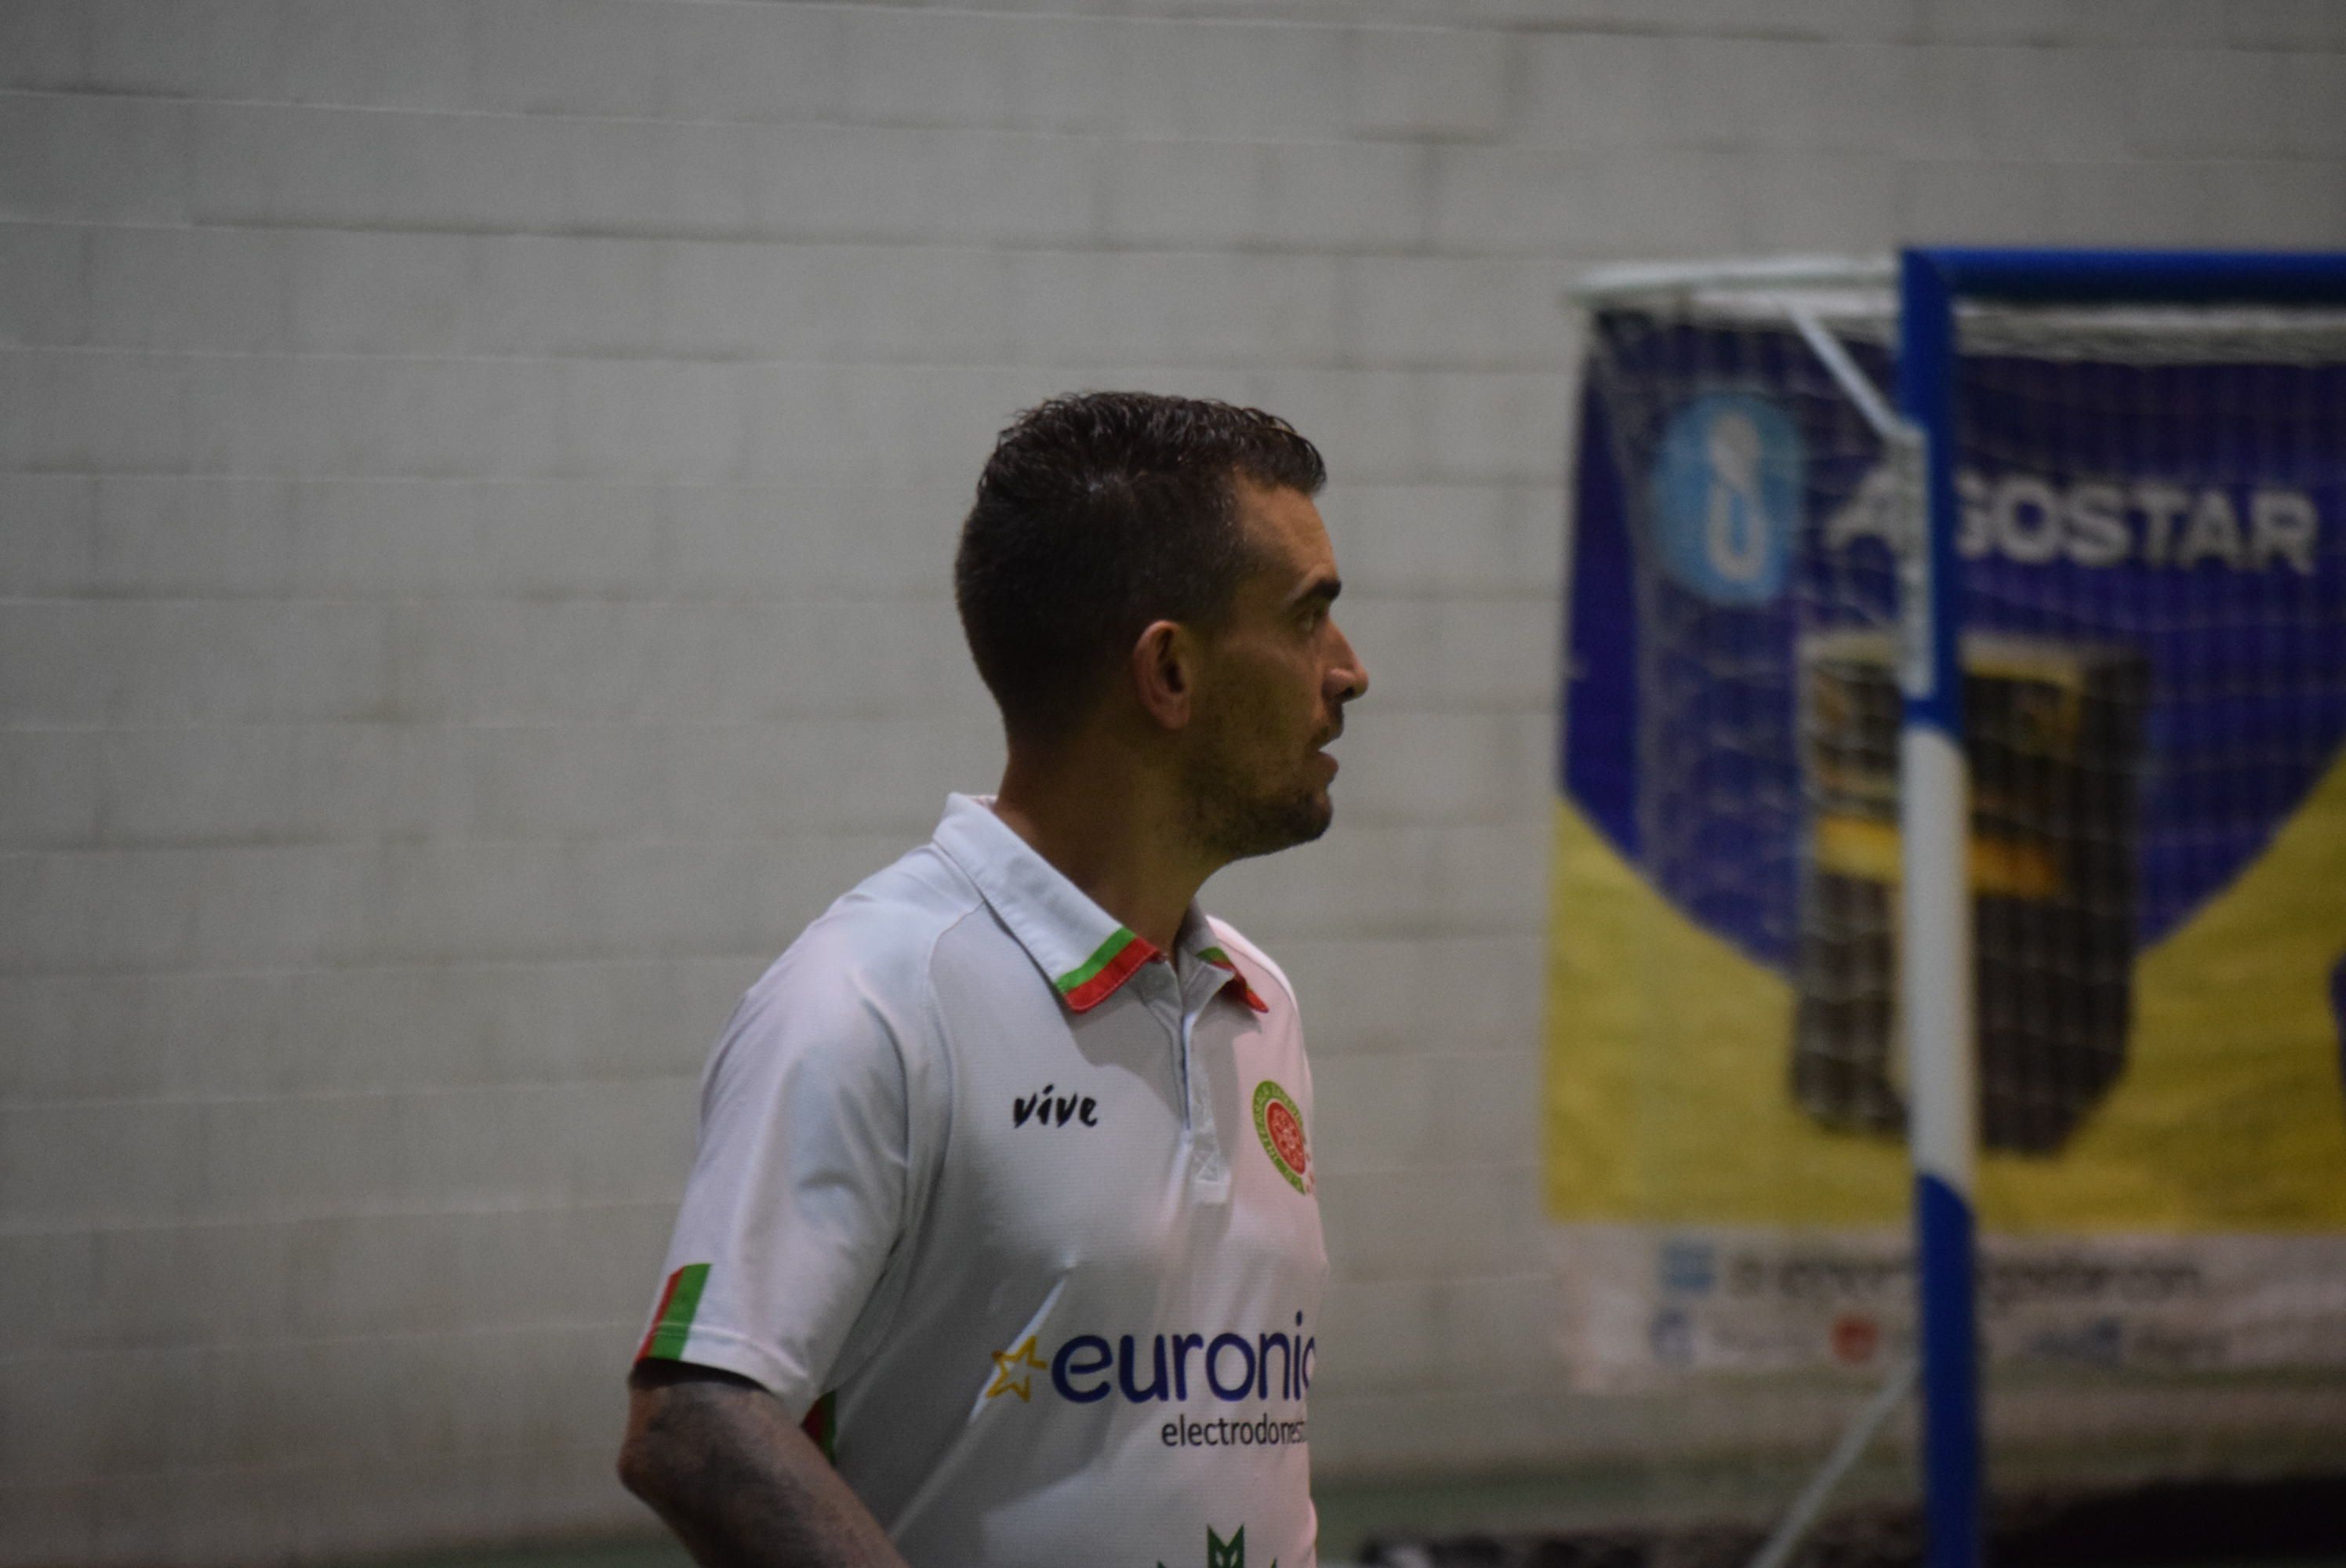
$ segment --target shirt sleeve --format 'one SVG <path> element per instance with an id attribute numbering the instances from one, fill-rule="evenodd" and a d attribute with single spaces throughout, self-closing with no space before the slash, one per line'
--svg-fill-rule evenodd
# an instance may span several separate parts
<path id="1" fill-rule="evenodd" d="M 795 947 L 744 998 L 715 1049 L 704 1079 L 697 1155 L 667 1259 L 662 1286 L 638 1358 L 675 1359 L 733 1371 L 767 1388 L 799 1419 L 829 1387 L 842 1347 L 872 1301 L 904 1227 L 911 1158 L 906 1077 L 898 1020 L 853 974 Z"/>

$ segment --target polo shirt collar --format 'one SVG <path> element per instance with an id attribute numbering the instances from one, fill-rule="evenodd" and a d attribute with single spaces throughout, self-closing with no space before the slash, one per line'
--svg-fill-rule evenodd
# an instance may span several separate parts
<path id="1" fill-rule="evenodd" d="M 989 797 L 951 794 L 933 842 L 973 880 L 995 913 L 1038 965 L 1071 1011 L 1084 1013 L 1107 999 L 1146 963 L 1164 956 L 1160 950 L 1117 922 L 999 818 Z M 1226 972 L 1230 978 L 1221 986 L 1259 1013 L 1269 1008 L 1214 939 L 1203 911 L 1192 901 L 1176 941 L 1183 957 Z"/>

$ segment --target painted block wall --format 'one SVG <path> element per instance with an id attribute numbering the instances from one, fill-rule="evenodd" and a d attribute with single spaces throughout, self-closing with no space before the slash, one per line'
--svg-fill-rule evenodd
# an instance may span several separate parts
<path id="1" fill-rule="evenodd" d="M 1322 444 L 1349 627 L 1377 682 L 1345 741 L 1338 828 L 1320 845 L 1226 872 L 1208 899 L 1272 948 L 1300 984 L 1316 1054 L 1323 1204 L 1336 1269 L 1312 1416 L 1324 1475 L 1525 1468 L 1638 1452 L 1683 1411 L 1566 1395 L 1548 1349 L 1535 1119 L 1565 438 L 1576 341 L 1557 294 L 1590 263 L 1944 241 L 2346 244 L 2346 9 L 2280 0 L 2147 6 L 2098 0 L 1621 0 L 912 6 L 628 0 L 9 0 L 0 17 L 0 1564 L 304 1559 L 636 1524 L 610 1473 L 621 1384 L 688 1160 L 699 1064 L 739 992 L 832 895 L 925 834 L 947 789 L 990 787 L 1000 746 L 949 608 L 951 539 L 992 433 L 1023 405 L 1075 386 L 1137 385 L 1260 402 Z"/>

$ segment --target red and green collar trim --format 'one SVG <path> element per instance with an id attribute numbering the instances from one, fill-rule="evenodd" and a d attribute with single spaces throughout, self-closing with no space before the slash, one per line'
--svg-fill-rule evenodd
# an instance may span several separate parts
<path id="1" fill-rule="evenodd" d="M 1115 993 L 1142 965 L 1163 955 L 1159 949 L 1120 925 L 1081 963 L 1052 982 L 1072 1011 L 1087 1012 Z M 1269 1005 L 1254 992 L 1225 952 L 1217 945 L 1200 949 L 1196 956 L 1229 973 L 1247 1005 L 1258 1013 L 1269 1012 Z"/>
<path id="2" fill-rule="evenodd" d="M 1160 956 L 1159 949 L 1120 925 L 1081 963 L 1052 982 L 1073 1012 L 1085 1013 L 1107 998 L 1143 964 Z"/>
<path id="3" fill-rule="evenodd" d="M 1198 956 L 1211 965 L 1228 972 L 1233 978 L 1229 983 L 1236 985 L 1247 1005 L 1256 1013 L 1266 1013 L 1270 1010 L 1268 1003 L 1256 993 L 1224 951 L 1218 944 L 1199 950 Z"/>

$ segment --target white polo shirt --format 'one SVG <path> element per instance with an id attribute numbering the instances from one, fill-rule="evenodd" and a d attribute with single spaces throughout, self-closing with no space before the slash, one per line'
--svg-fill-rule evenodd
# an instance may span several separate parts
<path id="1" fill-rule="evenodd" d="M 915 1567 L 1313 1568 L 1316 1524 L 1309 1492 L 1306 1407 L 1326 1265 L 1311 1156 L 1311 1090 L 1292 994 L 1281 972 L 1233 930 L 1191 908 L 1170 955 L 1122 929 L 977 799 L 953 796 L 933 840 L 839 900 L 748 992 L 718 1045 L 704 1077 L 699 1149 L 642 1354 L 722 1368 L 758 1381 L 832 1441 L 835 1464 Z"/>

